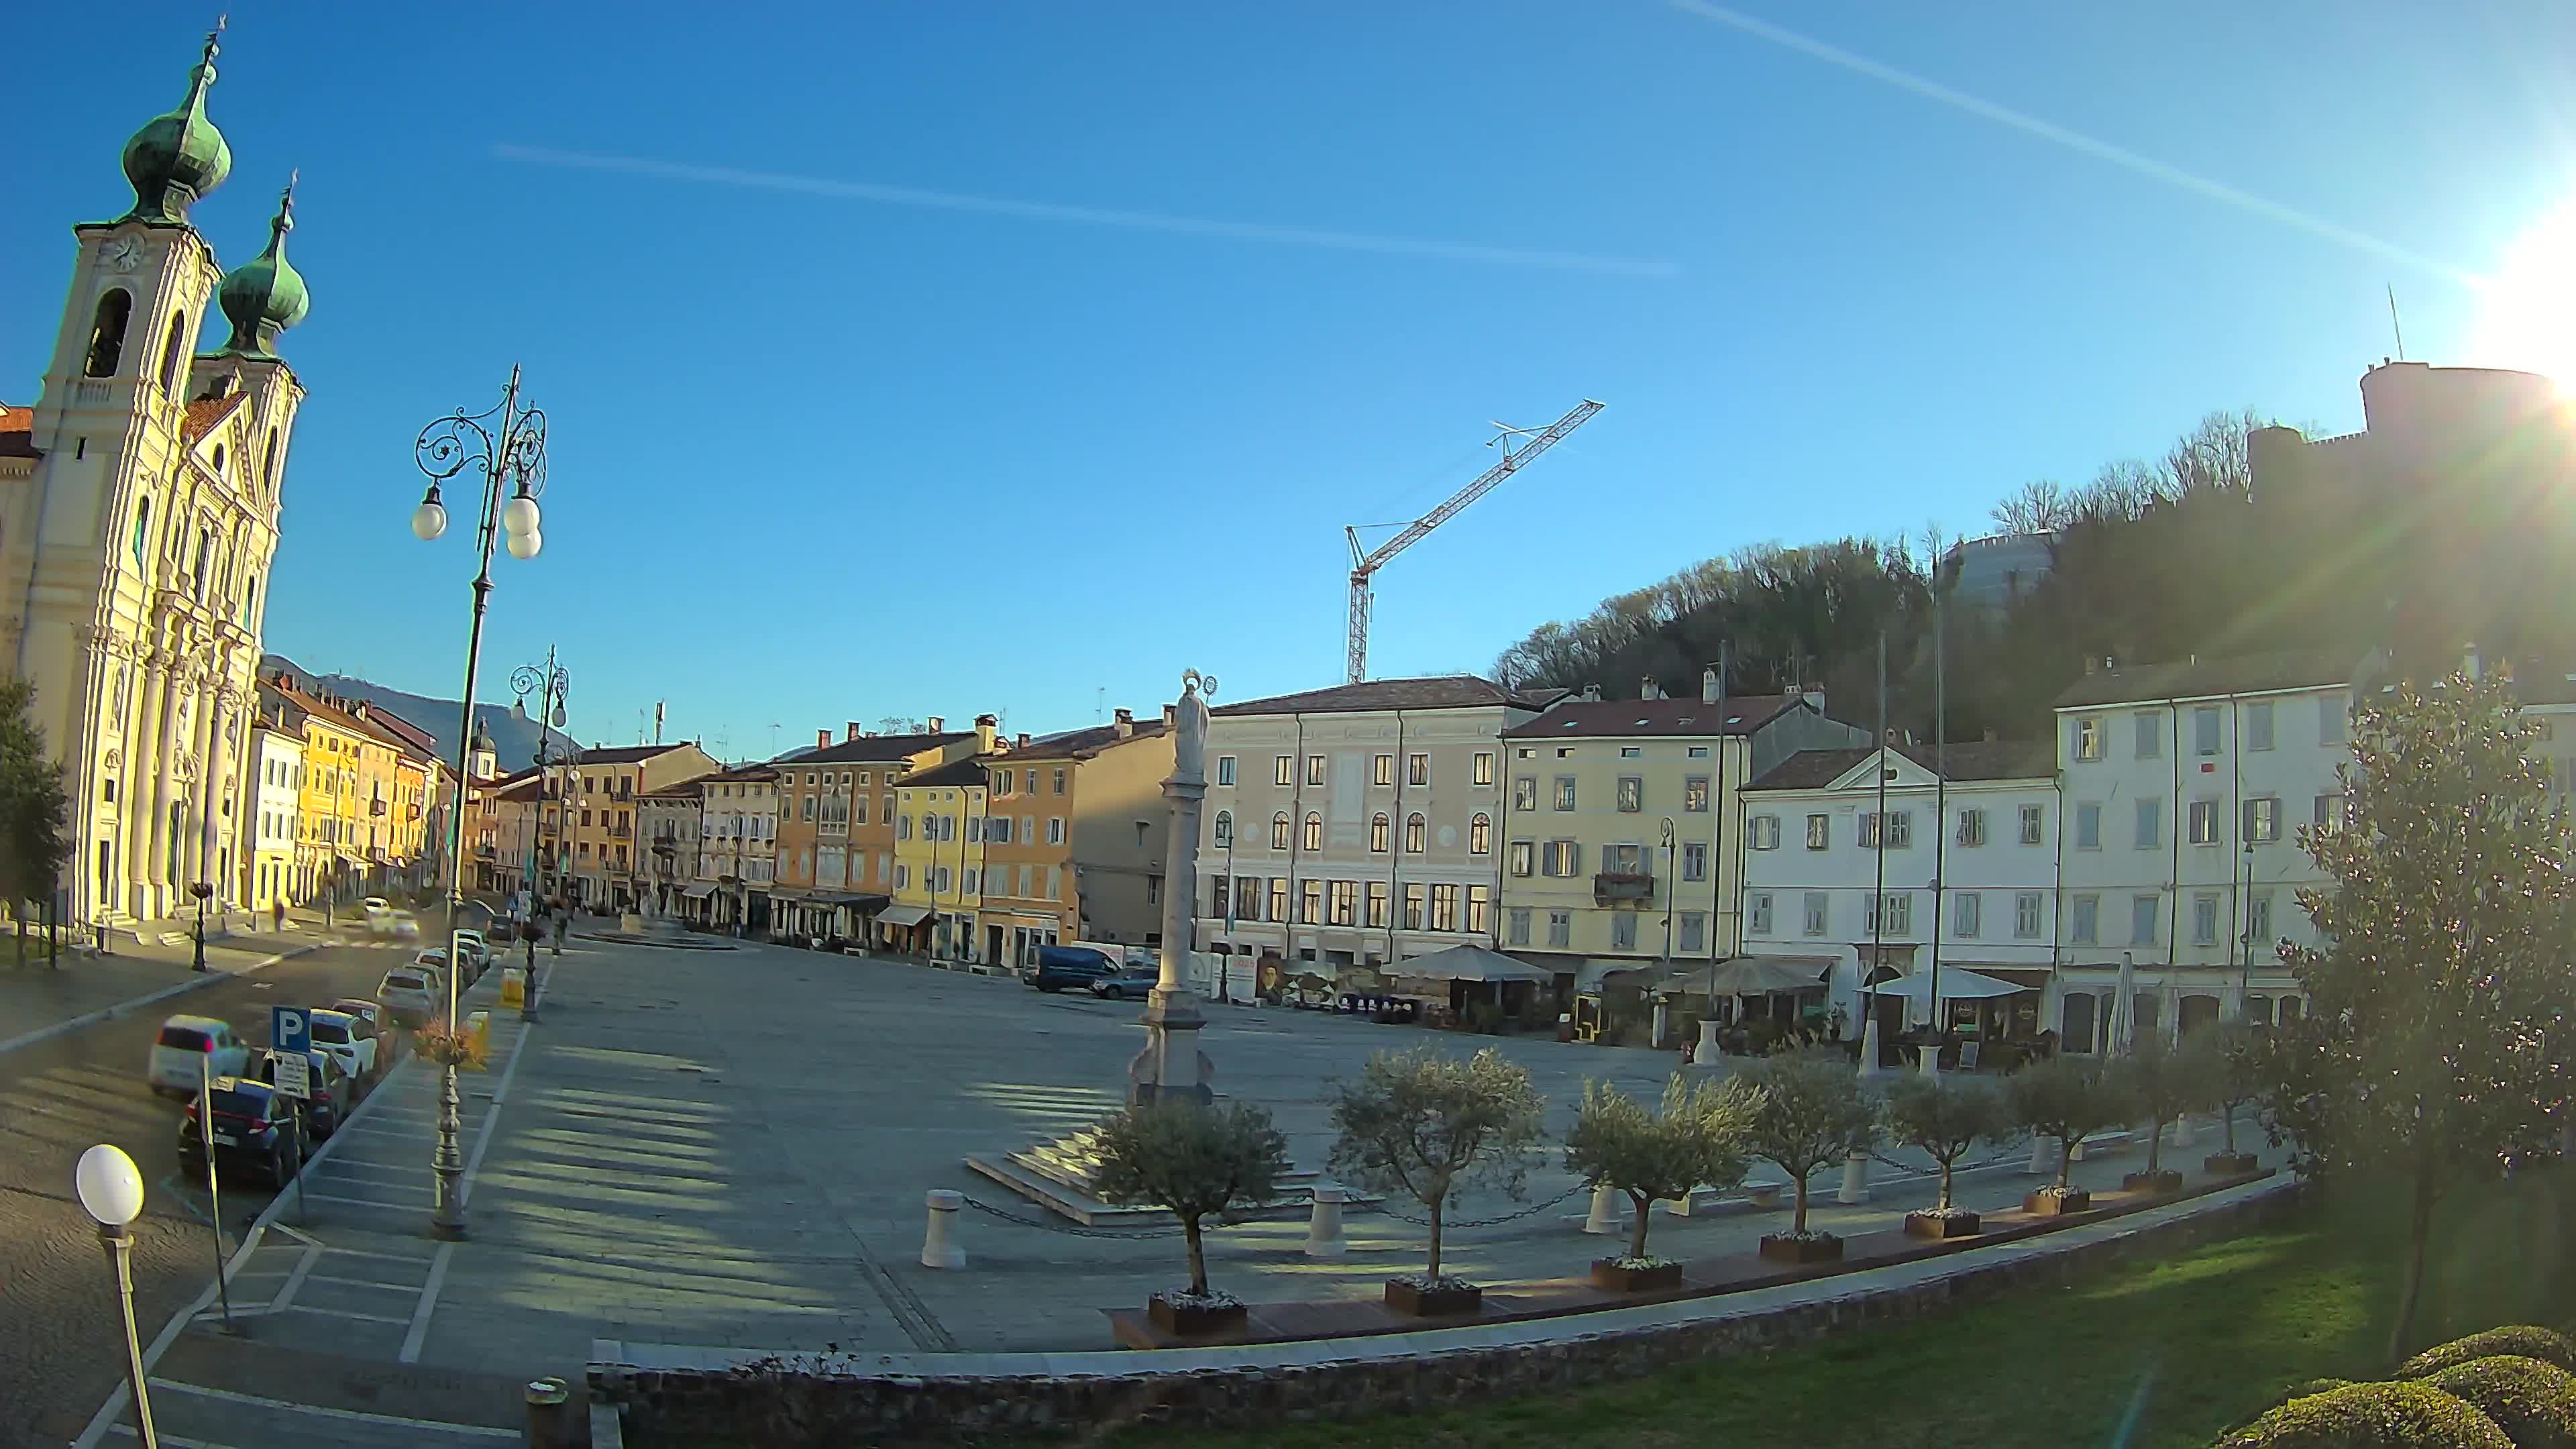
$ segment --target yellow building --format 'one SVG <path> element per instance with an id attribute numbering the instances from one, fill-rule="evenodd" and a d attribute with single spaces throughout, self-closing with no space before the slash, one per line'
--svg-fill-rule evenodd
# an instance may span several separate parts
<path id="1" fill-rule="evenodd" d="M 1597 689 L 1569 696 L 1502 733 L 1508 786 L 1499 830 L 1503 839 L 1501 948 L 1591 985 L 1609 973 L 1652 967 L 1660 960 L 1705 964 L 1737 950 L 1742 851 L 1737 793 L 1748 780 L 1798 750 L 1866 744 L 1868 732 L 1825 718 L 1821 693 L 1721 698 L 1713 669 L 1696 699 L 1601 700 Z"/>
<path id="2" fill-rule="evenodd" d="M 880 942 L 895 949 L 925 952 L 938 959 L 957 959 L 974 953 L 974 925 L 983 900 L 984 835 L 988 812 L 988 760 L 1001 757 L 986 755 L 957 760 L 906 776 L 897 782 L 892 904 L 876 917 Z"/>

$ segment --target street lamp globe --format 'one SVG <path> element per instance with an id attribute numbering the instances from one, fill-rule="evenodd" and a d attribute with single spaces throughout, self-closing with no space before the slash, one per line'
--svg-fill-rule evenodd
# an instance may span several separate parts
<path id="1" fill-rule="evenodd" d="M 534 496 L 522 494 L 513 498 L 505 507 L 502 514 L 502 522 L 507 533 L 513 536 L 533 536 L 538 533 L 541 521 L 539 508 Z"/>
<path id="2" fill-rule="evenodd" d="M 87 1149 L 78 1161 L 75 1174 L 76 1191 L 83 1208 L 103 1227 L 124 1227 L 138 1216 L 143 1203 L 144 1187 L 137 1166 L 128 1154 L 113 1144 L 99 1144 Z"/>
<path id="3" fill-rule="evenodd" d="M 524 533 L 512 533 L 507 540 L 508 551 L 513 558 L 524 561 L 537 557 L 542 547 L 542 532 L 531 531 Z"/>
<path id="4" fill-rule="evenodd" d="M 447 513 L 439 499 L 435 487 L 416 509 L 411 521 L 412 530 L 417 538 L 424 541 L 432 541 L 443 535 L 447 525 Z"/>

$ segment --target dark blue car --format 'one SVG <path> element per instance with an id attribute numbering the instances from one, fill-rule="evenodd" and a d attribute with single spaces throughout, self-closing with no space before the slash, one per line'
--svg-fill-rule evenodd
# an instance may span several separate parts
<path id="1" fill-rule="evenodd" d="M 1116 974 L 1121 963 L 1106 952 L 1093 947 L 1073 945 L 1051 945 L 1039 947 L 1036 964 L 1026 980 L 1035 989 L 1051 992 L 1070 987 L 1085 987 Z"/>

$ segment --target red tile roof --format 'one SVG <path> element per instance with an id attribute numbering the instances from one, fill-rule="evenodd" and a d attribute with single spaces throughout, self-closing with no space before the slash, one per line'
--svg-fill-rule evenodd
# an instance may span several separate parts
<path id="1" fill-rule="evenodd" d="M 32 457 L 37 455 L 32 443 L 32 408 L 0 404 L 0 456 Z"/>
<path id="2" fill-rule="evenodd" d="M 1542 714 L 1504 731 L 1504 738 L 1745 735 L 1757 731 L 1785 710 L 1802 705 L 1803 696 L 1793 695 L 1734 696 L 1711 704 L 1696 697 L 1649 700 L 1561 700 Z"/>
<path id="3" fill-rule="evenodd" d="M 1210 712 L 1216 716 L 1245 716 L 1461 708 L 1504 705 L 1536 710 L 1559 692 L 1551 689 L 1527 697 L 1492 681 L 1469 675 L 1374 680 L 1216 706 Z"/>
<path id="4" fill-rule="evenodd" d="M 237 392 L 218 398 L 198 398 L 187 403 L 183 434 L 186 442 L 193 444 L 218 427 L 248 400 L 248 394 Z"/>

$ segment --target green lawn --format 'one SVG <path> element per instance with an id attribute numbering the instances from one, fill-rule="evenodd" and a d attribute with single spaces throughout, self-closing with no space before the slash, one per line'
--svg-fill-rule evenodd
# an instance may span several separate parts
<path id="1" fill-rule="evenodd" d="M 2067 1288 L 1996 1298 L 1932 1320 L 1851 1335 L 1825 1344 L 1673 1369 L 1643 1381 L 1608 1383 L 1558 1398 L 1505 1401 L 1465 1412 L 1285 1426 L 1234 1434 L 1133 1428 L 1106 1441 L 1130 1449 L 1215 1445 L 1255 1449 L 1321 1449 L 1344 1446 L 1481 1449 L 1793 1444 L 1805 1449 L 1977 1445 L 1984 1449 L 2118 1444 L 2148 1449 L 2206 1444 L 2222 1428 L 2306 1378 L 2376 1376 L 2393 1299 L 2397 1248 L 2371 1194 L 2348 1189 L 2292 1227 L 2204 1246 L 2166 1261 L 2111 1270 Z M 2506 1321 L 2563 1322 L 2568 1315 L 2570 1201 L 2555 1176 L 2536 1176 L 2456 1201 L 2445 1211 L 2418 1346 Z"/>

